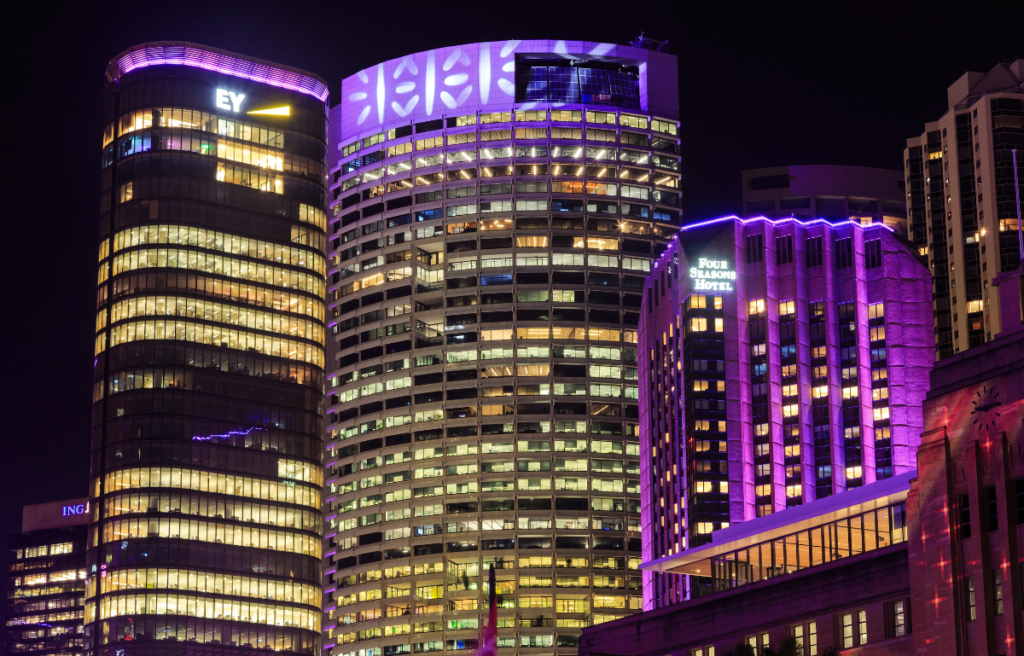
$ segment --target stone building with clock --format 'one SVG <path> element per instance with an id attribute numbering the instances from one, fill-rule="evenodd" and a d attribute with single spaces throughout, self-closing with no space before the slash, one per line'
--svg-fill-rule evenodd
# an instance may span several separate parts
<path id="1" fill-rule="evenodd" d="M 915 623 L 933 644 L 957 645 L 955 653 L 1010 653 L 1023 637 L 1021 543 L 1024 533 L 1024 316 L 1024 271 L 1018 270 L 994 277 L 1004 314 L 1004 332 L 979 347 L 943 360 L 932 370 L 930 390 L 923 407 L 925 428 L 918 453 L 918 472 L 907 499 L 912 531 L 908 549 L 911 568 L 911 604 L 921 616 Z M 931 621 L 940 616 L 953 621 Z"/>
<path id="2" fill-rule="evenodd" d="M 790 640 L 806 656 L 818 656 L 832 650 L 859 656 L 921 653 L 966 654 L 1019 654 L 1024 637 L 1021 552 L 1024 525 L 1024 270 L 1002 273 L 992 280 L 1004 312 L 1003 332 L 985 344 L 937 363 L 930 376 L 930 389 L 925 400 L 917 469 L 713 532 L 711 542 L 640 565 L 645 572 L 708 577 L 708 594 L 584 630 L 579 656 L 719 656 L 736 653 L 738 645 L 779 650 Z"/>

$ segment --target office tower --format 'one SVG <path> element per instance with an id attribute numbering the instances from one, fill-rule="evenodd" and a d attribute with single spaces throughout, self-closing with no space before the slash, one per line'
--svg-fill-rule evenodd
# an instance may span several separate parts
<path id="1" fill-rule="evenodd" d="M 106 73 L 93 429 L 91 462 L 86 654 L 126 656 L 201 648 L 212 654 L 230 654 L 249 647 L 313 655 L 318 650 L 322 611 L 322 396 L 324 357 L 326 84 L 301 70 L 189 43 L 163 42 L 137 45 L 111 60 Z"/>
<path id="2" fill-rule="evenodd" d="M 22 533 L 9 535 L 10 561 L 8 565 L 7 603 L 5 616 L 6 636 L 4 643 L 4 655 L 25 654 L 76 656 L 83 652 L 83 608 L 85 596 L 86 528 L 88 521 L 88 498 L 31 505 L 23 508 Z"/>
<path id="3" fill-rule="evenodd" d="M 500 604 L 498 638 L 502 653 L 574 653 L 581 627 L 626 615 L 640 607 L 636 332 L 643 282 L 653 258 L 676 231 L 680 216 L 676 58 L 656 50 L 587 42 L 509 41 L 442 48 L 381 63 L 343 80 L 340 106 L 332 110 L 329 252 L 328 483 L 327 645 L 335 655 L 382 656 L 429 651 L 472 649 L 485 616 L 487 568 L 495 567 Z"/>
<path id="4" fill-rule="evenodd" d="M 742 172 L 743 190 L 743 217 L 757 217 L 778 218 L 793 217 L 803 220 L 822 218 L 832 221 L 854 220 L 863 224 L 884 223 L 900 235 L 907 236 L 907 207 L 903 174 L 899 171 L 857 166 L 821 165 L 792 165 L 746 170 Z"/>
<path id="5" fill-rule="evenodd" d="M 640 439 L 644 563 L 709 543 L 714 531 L 913 470 L 921 426 L 921 405 L 928 388 L 928 374 L 933 362 L 928 272 L 904 242 L 882 223 L 723 218 L 687 226 L 657 261 L 645 285 L 645 303 L 639 327 Z M 644 573 L 645 609 L 708 593 L 708 580 L 681 576 Z"/>
<path id="6" fill-rule="evenodd" d="M 998 273 L 1017 269 L 1021 264 L 1012 149 L 1017 148 L 1017 175 L 1020 196 L 1024 197 L 1024 59 L 1019 59 L 1000 64 L 987 73 L 967 72 L 947 89 L 948 111 L 936 121 L 927 123 L 921 136 L 908 139 L 904 155 L 911 234 L 914 244 L 928 254 L 934 285 L 933 294 L 937 360 L 986 342 L 1003 329 L 998 295 L 990 293 L 990 282 Z"/>

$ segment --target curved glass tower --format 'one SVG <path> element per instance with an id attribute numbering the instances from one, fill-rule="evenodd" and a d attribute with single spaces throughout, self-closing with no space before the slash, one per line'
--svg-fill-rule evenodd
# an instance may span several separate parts
<path id="1" fill-rule="evenodd" d="M 194 44 L 165 42 L 139 45 L 114 58 L 106 72 L 91 477 L 91 513 L 87 575 L 87 654 L 178 653 L 184 644 L 203 653 L 228 654 L 249 647 L 313 655 L 318 649 L 321 620 L 322 484 L 322 394 L 324 359 L 326 84 L 303 71 Z"/>
<path id="2" fill-rule="evenodd" d="M 674 56 L 641 48 L 569 41 L 512 41 L 464 45 L 414 54 L 369 68 L 343 81 L 341 104 L 332 110 L 328 293 L 328 468 L 325 650 L 339 656 L 375 656 L 473 649 L 486 613 L 486 568 L 496 567 L 501 653 L 574 654 L 581 629 L 640 610 L 640 513 L 636 337 L 644 278 L 680 221 L 677 67 Z"/>

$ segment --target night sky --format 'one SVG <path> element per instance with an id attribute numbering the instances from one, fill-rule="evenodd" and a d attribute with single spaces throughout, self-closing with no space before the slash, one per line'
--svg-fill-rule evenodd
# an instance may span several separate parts
<path id="1" fill-rule="evenodd" d="M 102 86 L 106 62 L 130 46 L 149 41 L 189 40 L 303 68 L 327 79 L 335 103 L 341 79 L 377 62 L 431 48 L 470 42 L 545 38 L 626 43 L 645 29 L 649 38 L 670 41 L 670 51 L 679 57 L 684 212 L 689 220 L 739 211 L 741 169 L 787 164 L 846 164 L 900 169 L 904 142 L 946 111 L 946 87 L 967 70 L 988 71 L 999 62 L 1024 53 L 1024 3 L 1011 0 L 952 4 L 908 2 L 869 3 L 693 2 L 665 0 L 659 3 L 541 2 L 248 2 L 169 3 L 20 3 L 21 11 L 4 15 L 4 142 L 14 145 L 6 156 L 3 244 L 4 340 L 9 373 L 3 377 L 3 475 L 2 536 L 20 530 L 22 505 L 85 496 L 90 419 L 98 227 Z"/>

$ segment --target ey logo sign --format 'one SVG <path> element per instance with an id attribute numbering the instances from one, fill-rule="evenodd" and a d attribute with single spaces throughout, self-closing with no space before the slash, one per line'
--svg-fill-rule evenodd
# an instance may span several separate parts
<path id="1" fill-rule="evenodd" d="M 215 94 L 215 103 L 217 108 L 225 110 L 232 111 L 237 113 L 240 109 L 241 104 L 246 94 L 237 94 L 225 89 L 217 88 Z"/>

